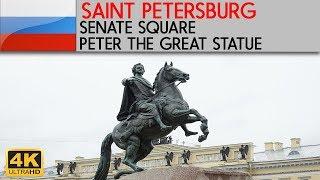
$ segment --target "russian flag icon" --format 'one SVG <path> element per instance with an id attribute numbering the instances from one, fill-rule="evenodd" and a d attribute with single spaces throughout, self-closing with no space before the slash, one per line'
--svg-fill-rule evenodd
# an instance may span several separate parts
<path id="1" fill-rule="evenodd" d="M 76 51 L 76 0 L 0 0 L 0 50 L 3 51 Z"/>

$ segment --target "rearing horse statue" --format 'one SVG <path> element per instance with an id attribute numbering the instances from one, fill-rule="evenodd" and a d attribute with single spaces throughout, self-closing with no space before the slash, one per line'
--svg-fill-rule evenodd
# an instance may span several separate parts
<path id="1" fill-rule="evenodd" d="M 132 119 L 122 121 L 114 127 L 113 132 L 107 135 L 103 141 L 101 147 L 101 153 L 100 160 L 97 171 L 94 177 L 94 180 L 106 180 L 110 166 L 111 156 L 111 145 L 113 142 L 120 148 L 126 151 L 123 163 L 127 165 L 133 169 L 133 171 L 121 171 L 114 177 L 117 178 L 124 174 L 129 174 L 134 172 L 143 171 L 143 168 L 137 166 L 137 162 L 145 158 L 152 150 L 154 148 L 151 141 L 166 136 L 179 126 L 194 122 L 201 121 L 200 128 L 203 134 L 199 136 L 198 141 L 200 142 L 205 141 L 209 133 L 207 123 L 207 119 L 196 110 L 189 107 L 188 103 L 184 100 L 180 90 L 176 87 L 181 83 L 185 83 L 189 78 L 190 75 L 174 67 L 172 63 L 169 66 L 166 62 L 163 68 L 161 68 L 155 79 L 154 85 L 155 95 L 149 100 L 157 106 L 160 112 L 162 122 L 167 125 L 172 126 L 172 129 L 168 129 L 164 131 L 155 123 L 152 123 L 153 119 L 145 119 L 138 115 Z M 123 133 L 124 133 L 131 128 L 139 128 L 141 129 L 140 133 L 134 133 L 127 139 L 121 138 Z M 181 82 L 177 85 L 176 82 Z"/>

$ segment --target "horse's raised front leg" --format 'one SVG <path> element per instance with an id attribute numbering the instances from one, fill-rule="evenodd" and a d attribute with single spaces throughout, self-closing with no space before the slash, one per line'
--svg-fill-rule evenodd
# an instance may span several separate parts
<path id="1" fill-rule="evenodd" d="M 172 116 L 176 118 L 178 118 L 182 116 L 186 116 L 190 114 L 191 114 L 191 113 L 190 109 L 186 110 L 178 109 L 174 109 L 172 112 Z"/>
<path id="2" fill-rule="evenodd" d="M 181 127 L 184 131 L 185 132 L 185 136 L 188 136 L 186 137 L 193 135 L 197 135 L 198 133 L 199 132 L 194 132 L 187 129 L 186 124 L 182 124 L 184 125 L 181 125 Z"/>
<path id="3" fill-rule="evenodd" d="M 207 125 L 207 119 L 203 116 L 195 109 L 191 108 L 193 109 L 190 109 L 190 114 L 192 114 L 196 116 L 198 118 L 199 118 L 202 123 L 206 123 Z"/>
<path id="4" fill-rule="evenodd" d="M 199 118 L 202 123 L 200 127 L 200 128 L 203 133 L 203 134 L 199 136 L 198 141 L 201 142 L 207 139 L 208 133 L 209 135 L 208 124 L 208 120 L 203 116 L 196 110 L 194 109 L 190 109 L 192 115 L 193 113 L 195 116 Z"/>
<path id="5" fill-rule="evenodd" d="M 173 115 L 176 117 L 186 115 L 192 114 L 196 116 L 197 117 L 188 116 L 184 122 L 186 123 L 190 123 L 198 121 L 201 121 L 202 123 L 200 127 L 200 128 L 203 133 L 203 135 L 200 135 L 198 139 L 199 142 L 206 140 L 209 133 L 208 126 L 208 120 L 203 116 L 196 110 L 195 109 L 183 110 L 179 110 L 177 109 L 173 111 Z M 183 127 L 181 128 L 185 128 L 187 127 Z"/>
<path id="6" fill-rule="evenodd" d="M 196 116 L 197 117 L 187 116 L 189 117 L 185 120 L 186 122 L 187 123 L 192 123 L 197 121 L 201 121 L 203 123 L 207 123 L 207 119 L 203 116 L 196 110 L 195 109 L 191 109 L 185 110 L 176 109 L 172 111 L 172 115 L 177 118 L 183 116 L 189 115 L 192 114 Z"/>
<path id="7" fill-rule="evenodd" d="M 208 120 L 203 116 L 195 109 L 190 109 L 184 110 L 180 109 L 176 109 L 172 111 L 172 115 L 177 118 L 178 117 L 184 116 L 192 114 L 196 116 L 199 120 L 200 121 L 203 123 L 207 123 Z"/>
<path id="8" fill-rule="evenodd" d="M 183 117 L 187 116 L 188 117 L 187 120 L 183 121 L 183 123 L 184 124 L 180 125 L 183 130 L 184 130 L 185 134 L 188 138 L 188 136 L 199 134 L 196 132 L 194 132 L 187 129 L 186 124 L 187 123 L 192 123 L 196 121 L 200 121 L 201 120 L 196 120 L 195 117 L 193 117 L 189 116 L 190 112 L 190 110 L 183 110 L 175 109 L 174 111 L 173 109 L 172 115 L 176 118 Z"/>
<path id="9" fill-rule="evenodd" d="M 189 116 L 183 121 L 186 123 L 194 123 L 195 122 L 203 120 L 202 119 L 195 116 Z"/>

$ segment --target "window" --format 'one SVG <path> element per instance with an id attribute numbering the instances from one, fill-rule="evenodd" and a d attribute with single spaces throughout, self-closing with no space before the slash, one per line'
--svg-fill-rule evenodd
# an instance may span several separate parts
<path id="1" fill-rule="evenodd" d="M 311 176 L 304 176 L 302 177 L 297 178 L 300 180 L 311 180 Z"/>
<path id="2" fill-rule="evenodd" d="M 288 156 L 299 155 L 300 153 L 298 151 L 295 150 L 291 151 L 288 155 Z"/>

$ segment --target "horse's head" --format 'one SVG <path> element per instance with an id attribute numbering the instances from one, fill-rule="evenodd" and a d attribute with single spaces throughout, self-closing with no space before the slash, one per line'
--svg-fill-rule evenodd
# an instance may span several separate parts
<path id="1" fill-rule="evenodd" d="M 163 77 L 166 81 L 170 83 L 174 82 L 179 81 L 183 83 L 189 80 L 189 74 L 186 73 L 174 67 L 173 68 L 173 64 L 171 61 L 170 65 L 166 64 L 168 63 L 166 62 L 163 68 Z"/>
<path id="2" fill-rule="evenodd" d="M 168 65 L 166 61 L 165 66 L 161 68 L 156 77 L 154 84 L 154 88 L 156 91 L 160 89 L 162 89 L 160 88 L 167 85 L 165 84 L 173 83 L 177 81 L 179 81 L 183 83 L 189 80 L 189 74 L 186 73 L 174 67 L 172 62 L 169 64 Z"/>

